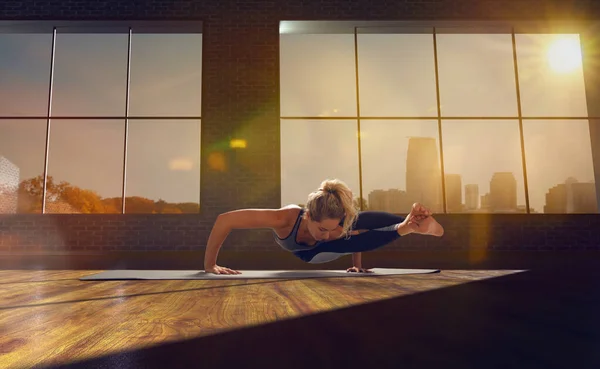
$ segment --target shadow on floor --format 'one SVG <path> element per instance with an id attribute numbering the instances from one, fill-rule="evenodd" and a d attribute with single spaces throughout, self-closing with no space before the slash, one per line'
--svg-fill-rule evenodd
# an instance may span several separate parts
<path id="1" fill-rule="evenodd" d="M 445 368 L 545 368 L 600 368 L 600 270 L 597 266 L 540 269 L 377 302 L 271 324 L 106 356 L 55 368 L 296 368 Z"/>

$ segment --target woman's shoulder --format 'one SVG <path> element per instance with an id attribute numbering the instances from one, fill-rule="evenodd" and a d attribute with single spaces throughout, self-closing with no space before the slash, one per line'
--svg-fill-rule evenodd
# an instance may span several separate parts
<path id="1" fill-rule="evenodd" d="M 293 227 L 300 213 L 303 209 L 302 207 L 294 204 L 289 204 L 291 205 L 282 206 L 278 211 L 281 217 L 285 219 L 285 227 Z"/>
<path id="2" fill-rule="evenodd" d="M 303 211 L 303 207 L 300 206 L 295 204 L 290 204 L 280 208 L 280 211 L 291 217 L 297 217 L 300 212 Z"/>
<path id="3" fill-rule="evenodd" d="M 295 220 L 298 216 L 304 209 L 303 207 L 295 204 L 290 204 L 280 208 L 281 213 L 282 212 L 295 221 Z"/>
<path id="4" fill-rule="evenodd" d="M 303 207 L 299 205 L 295 204 L 289 204 L 285 206 L 284 205 L 281 209 L 283 210 L 288 209 L 293 209 L 297 211 L 298 211 L 304 208 Z"/>

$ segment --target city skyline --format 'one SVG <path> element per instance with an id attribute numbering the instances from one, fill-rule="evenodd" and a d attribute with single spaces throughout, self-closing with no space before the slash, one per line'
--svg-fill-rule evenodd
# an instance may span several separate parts
<path id="1" fill-rule="evenodd" d="M 395 188 L 406 181 L 407 137 L 434 137 L 445 173 L 460 174 L 463 182 L 478 184 L 480 192 L 489 192 L 488 178 L 495 172 L 512 172 L 516 176 L 518 203 L 525 204 L 524 184 L 518 119 L 498 120 L 498 116 L 516 116 L 516 95 L 510 34 L 480 35 L 464 34 L 438 35 L 441 116 L 490 117 L 494 120 L 441 119 L 443 149 L 440 153 L 432 36 L 425 34 L 371 34 L 358 36 L 358 71 L 355 68 L 354 36 L 342 35 L 281 35 L 281 204 L 302 203 L 324 178 L 341 178 L 359 195 L 359 158 L 364 196 L 375 188 Z M 201 88 L 201 35 L 132 35 L 131 96 L 130 114 L 148 116 L 148 120 L 131 120 L 128 140 L 127 195 L 176 202 L 199 202 L 201 119 L 176 122 L 152 119 L 156 115 L 200 116 Z M 125 114 L 126 34 L 65 34 L 57 33 L 53 114 L 95 116 Z M 125 119 L 52 120 L 48 169 L 54 179 L 95 191 L 104 198 L 121 197 Z M 589 128 L 587 119 L 573 120 L 523 120 L 525 153 L 531 206 L 536 209 L 543 207 L 546 190 L 572 176 L 583 182 L 594 181 Z M 559 38 L 578 45 L 578 35 L 516 35 L 523 115 L 586 117 L 587 111 L 582 65 L 560 69 L 548 55 Z M 12 73 L 4 74 L 0 91 L 0 115 L 46 115 L 51 35 L 29 35 L 1 34 L 0 47 L 9 51 L 0 58 L 0 67 Z M 47 120 L 0 120 L 0 153 L 18 165 L 23 179 L 33 178 L 43 174 Z M 431 117 L 431 119 L 392 119 L 396 117 Z M 312 117 L 316 119 L 287 119 L 292 116 Z M 251 127 L 250 117 L 239 125 Z M 361 119 L 359 133 L 357 118 L 359 106 Z M 260 145 L 255 141 L 246 141 L 247 145 Z M 359 80 L 359 94 L 356 89 L 357 71 Z M 357 149 L 360 135 L 361 157 Z"/>
<path id="2" fill-rule="evenodd" d="M 407 153 L 406 178 L 406 185 L 387 188 L 378 188 L 371 190 L 367 193 L 363 192 L 363 197 L 366 201 L 367 207 L 372 210 L 399 211 L 408 212 L 412 203 L 416 201 L 429 202 L 432 210 L 440 212 L 442 207 L 441 191 L 441 170 L 436 159 L 437 155 L 437 148 L 434 144 L 436 138 L 428 137 L 410 137 Z M 487 182 L 488 186 L 483 188 L 477 183 L 463 183 L 462 175 L 457 173 L 445 173 L 446 211 L 451 212 L 483 211 L 488 210 L 494 212 L 527 212 L 526 203 L 517 200 L 526 196 L 518 196 L 517 176 L 512 172 L 493 172 Z M 570 176 L 565 181 L 556 183 L 543 192 L 545 201 L 537 207 L 530 205 L 530 212 L 544 212 L 545 207 L 554 205 L 547 202 L 549 194 L 566 182 L 577 182 L 581 185 L 591 184 L 594 189 L 594 181 L 582 182 Z M 418 161 L 422 157 L 429 157 L 434 173 L 423 173 L 420 167 L 407 163 Z M 595 190 L 580 199 L 585 209 L 597 208 Z M 418 195 L 419 192 L 430 192 L 424 195 Z M 467 199 L 474 194 L 475 200 Z M 390 202 L 395 204 L 390 209 Z M 426 186 L 418 186 L 421 182 Z"/>
<path id="3" fill-rule="evenodd" d="M 574 178 L 570 177 L 548 189 L 545 194 L 546 200 L 541 208 L 530 208 L 531 213 L 543 213 L 552 212 L 556 213 L 589 212 L 597 212 L 598 208 L 595 193 L 595 182 L 581 182 Z M 491 196 L 490 192 L 481 195 L 478 184 L 466 184 L 460 188 L 460 196 L 453 195 L 446 186 L 447 213 L 492 212 L 526 213 L 526 204 L 517 204 L 511 209 L 497 208 L 488 203 Z M 370 191 L 365 197 L 365 203 L 368 210 L 378 210 L 405 213 L 409 212 L 413 202 L 405 190 L 401 188 L 383 188 Z M 578 209 L 568 208 L 568 195 L 565 190 L 574 183 L 579 186 L 581 190 L 578 194 Z M 475 189 L 475 199 L 469 199 L 469 192 Z M 461 176 L 456 174 L 447 174 L 446 176 Z M 460 207 L 452 207 L 456 203 Z M 560 196 L 567 196 L 563 200 Z M 379 205 L 386 201 L 386 205 Z M 372 200 L 373 195 L 377 196 Z"/>

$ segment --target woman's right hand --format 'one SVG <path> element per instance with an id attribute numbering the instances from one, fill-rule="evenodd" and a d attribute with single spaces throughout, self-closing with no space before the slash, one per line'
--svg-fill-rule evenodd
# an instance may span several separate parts
<path id="1" fill-rule="evenodd" d="M 241 272 L 224 267 L 218 266 L 219 265 L 214 265 L 214 266 L 207 268 L 205 268 L 205 272 L 207 273 L 220 274 L 229 274 L 227 275 L 241 274 Z"/>

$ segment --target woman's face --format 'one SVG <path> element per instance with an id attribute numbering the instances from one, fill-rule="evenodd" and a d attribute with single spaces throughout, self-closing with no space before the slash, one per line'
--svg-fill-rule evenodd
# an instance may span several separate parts
<path id="1" fill-rule="evenodd" d="M 318 241 L 324 241 L 330 239 L 333 232 L 341 228 L 339 224 L 342 219 L 324 219 L 319 222 L 315 221 L 308 215 L 308 219 L 307 228 L 309 232 L 314 239 Z"/>

